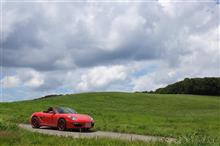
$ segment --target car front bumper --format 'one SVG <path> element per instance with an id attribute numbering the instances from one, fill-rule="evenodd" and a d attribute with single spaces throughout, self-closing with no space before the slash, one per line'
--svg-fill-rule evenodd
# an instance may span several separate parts
<path id="1" fill-rule="evenodd" d="M 89 129 L 94 127 L 95 123 L 93 122 L 72 122 L 68 124 L 67 123 L 67 128 L 70 129 L 79 129 L 84 128 L 82 129 L 86 128 L 90 128 Z"/>

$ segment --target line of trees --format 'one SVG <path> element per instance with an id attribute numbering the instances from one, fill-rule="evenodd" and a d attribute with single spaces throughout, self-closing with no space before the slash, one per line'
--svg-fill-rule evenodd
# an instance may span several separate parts
<path id="1" fill-rule="evenodd" d="M 167 94 L 188 94 L 205 95 L 220 95 L 220 77 L 207 77 L 203 78 L 186 78 L 182 81 L 177 82 L 173 84 L 167 86 L 163 88 L 160 88 L 153 92 L 152 91 L 149 93 Z"/>

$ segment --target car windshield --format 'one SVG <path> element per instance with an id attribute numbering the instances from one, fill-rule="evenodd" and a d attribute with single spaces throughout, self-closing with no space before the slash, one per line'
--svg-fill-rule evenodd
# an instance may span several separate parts
<path id="1" fill-rule="evenodd" d="M 58 112 L 56 113 L 65 114 L 75 114 L 78 113 L 74 110 L 70 108 L 62 107 L 57 107 L 54 109 Z"/>

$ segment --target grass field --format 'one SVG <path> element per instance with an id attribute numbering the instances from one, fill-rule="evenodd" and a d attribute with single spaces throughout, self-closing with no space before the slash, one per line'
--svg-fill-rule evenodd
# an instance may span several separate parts
<path id="1" fill-rule="evenodd" d="M 164 142 L 160 143 L 128 142 L 124 141 L 107 139 L 85 139 L 57 138 L 53 136 L 47 136 L 40 134 L 33 133 L 22 130 L 17 127 L 17 123 L 27 123 L 31 114 L 36 111 L 41 111 L 45 109 L 49 106 L 65 106 L 73 108 L 80 113 L 90 113 L 96 121 L 95 130 L 112 131 L 148 135 L 168 136 L 178 138 L 178 143 L 169 145 L 220 145 L 220 97 L 212 96 L 179 95 L 143 94 L 145 93 L 122 93 L 89 93 L 60 96 L 36 100 L 8 103 L 0 103 L 0 145 L 64 145 L 110 145 L 108 146 L 117 145 L 168 145 Z"/>

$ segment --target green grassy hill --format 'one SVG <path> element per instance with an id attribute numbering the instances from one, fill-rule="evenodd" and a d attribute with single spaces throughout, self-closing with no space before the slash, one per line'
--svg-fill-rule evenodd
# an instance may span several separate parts
<path id="1" fill-rule="evenodd" d="M 116 140 L 104 139 L 99 140 L 95 139 L 90 140 L 82 139 L 60 138 L 58 139 L 53 136 L 46 136 L 39 134 L 34 134 L 17 128 L 17 123 L 28 123 L 28 120 L 31 114 L 36 111 L 41 111 L 45 109 L 49 106 L 65 106 L 73 108 L 80 113 L 90 113 L 96 121 L 95 130 L 112 131 L 141 134 L 146 135 L 155 135 L 176 137 L 176 138 L 180 137 L 181 143 L 180 145 L 196 145 L 200 143 L 206 145 L 220 145 L 220 98 L 216 96 L 175 95 L 161 94 L 129 93 L 108 93 L 89 93 L 68 95 L 51 97 L 43 99 L 9 103 L 0 103 L 0 145 L 58 145 L 62 143 L 62 145 L 72 145 L 70 144 L 86 145 L 147 145 L 146 143 L 140 142 L 128 142 Z M 147 143 L 150 145 L 166 145 L 166 143 Z"/>

